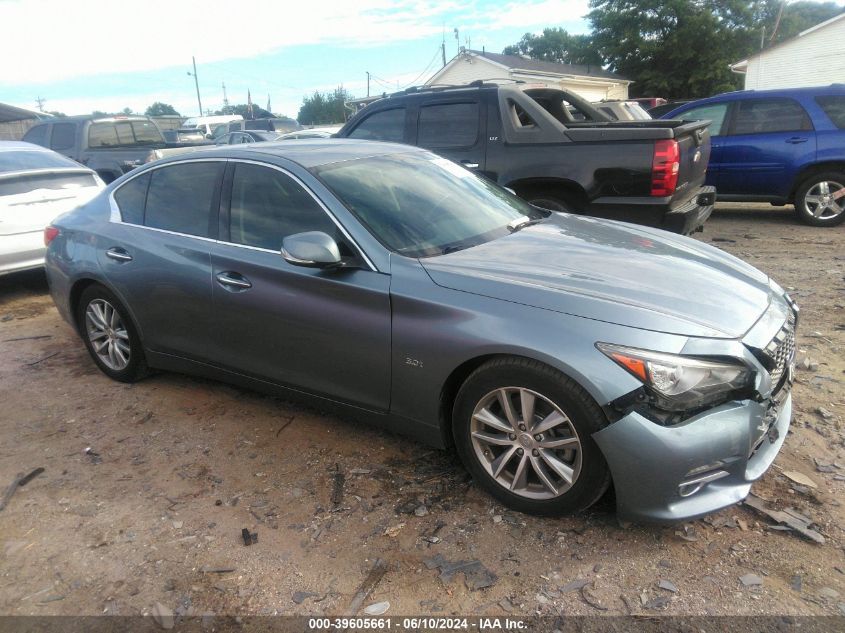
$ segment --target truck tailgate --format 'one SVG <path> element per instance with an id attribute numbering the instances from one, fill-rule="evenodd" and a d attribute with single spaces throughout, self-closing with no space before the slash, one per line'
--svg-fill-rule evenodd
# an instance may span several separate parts
<path id="1" fill-rule="evenodd" d="M 671 205 L 673 207 L 690 199 L 704 183 L 711 149 L 708 127 L 709 121 L 686 122 L 674 128 L 674 134 L 679 146 L 679 170 L 676 190 L 672 196 Z"/>

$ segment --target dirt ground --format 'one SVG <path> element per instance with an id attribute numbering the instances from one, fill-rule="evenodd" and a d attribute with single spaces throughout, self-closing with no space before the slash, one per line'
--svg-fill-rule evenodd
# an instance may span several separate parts
<path id="1" fill-rule="evenodd" d="M 502 615 L 565 614 L 845 614 L 845 511 L 842 505 L 845 474 L 845 226 L 826 230 L 796 224 L 790 209 L 723 204 L 697 238 L 742 257 L 779 280 L 802 306 L 798 359 L 808 366 L 797 373 L 793 427 L 775 465 L 752 490 L 774 508 L 792 507 L 812 519 L 826 543 L 817 544 L 793 532 L 770 529 L 774 522 L 742 504 L 683 526 L 619 526 L 609 497 L 583 516 L 552 520 L 510 513 L 477 489 L 451 455 L 299 405 L 221 384 L 165 373 L 130 386 L 110 381 L 97 370 L 79 340 L 53 307 L 42 273 L 0 278 L 0 491 L 18 474 L 42 466 L 46 471 L 18 491 L 0 514 L 0 615 L 149 614 L 157 602 L 178 614 L 346 614 L 362 582 L 379 559 L 388 569 L 362 606 L 389 600 L 389 615 L 427 614 Z M 436 563 L 478 560 L 463 571 L 442 574 Z M 792 483 L 783 472 L 803 473 L 813 485 Z M 242 529 L 258 534 L 256 544 L 244 546 Z"/>

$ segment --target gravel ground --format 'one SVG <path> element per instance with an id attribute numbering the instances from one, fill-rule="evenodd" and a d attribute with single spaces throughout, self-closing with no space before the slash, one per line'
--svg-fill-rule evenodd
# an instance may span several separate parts
<path id="1" fill-rule="evenodd" d="M 551 520 L 510 513 L 477 489 L 451 455 L 303 406 L 217 383 L 165 373 L 130 386 L 110 381 L 96 369 L 73 331 L 57 316 L 41 273 L 0 278 L 0 489 L 20 473 L 44 466 L 45 472 L 17 492 L 0 516 L 0 615 L 149 614 L 157 603 L 179 614 L 350 614 L 355 593 L 379 559 L 387 569 L 363 605 L 389 600 L 389 615 L 426 614 L 524 615 L 543 614 L 845 614 L 842 492 L 845 487 L 845 354 L 845 227 L 822 230 L 796 224 L 789 209 L 723 204 L 697 237 L 750 261 L 790 289 L 802 308 L 798 358 L 806 368 L 797 374 L 793 427 L 774 466 L 753 489 L 771 508 L 791 507 L 810 518 L 826 542 L 819 545 L 795 533 L 770 529 L 773 522 L 743 504 L 686 525 L 621 527 L 608 497 L 583 516 Z M 801 485 L 783 475 L 795 471 L 812 480 Z M 258 535 L 256 544 L 244 546 L 243 528 Z M 479 561 L 450 575 L 449 563 Z"/>

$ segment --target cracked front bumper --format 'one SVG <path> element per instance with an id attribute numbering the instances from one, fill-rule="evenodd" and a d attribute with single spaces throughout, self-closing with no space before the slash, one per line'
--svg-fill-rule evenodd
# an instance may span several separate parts
<path id="1" fill-rule="evenodd" d="M 657 522 L 674 522 L 696 518 L 739 502 L 747 496 L 754 481 L 760 478 L 773 462 L 785 439 L 791 419 L 791 394 L 785 393 L 779 403 L 744 401 L 725 404 L 671 427 L 660 426 L 634 411 L 593 435 L 610 468 L 615 488 L 618 515 L 622 520 Z M 707 475 L 718 475 L 709 481 Z"/>

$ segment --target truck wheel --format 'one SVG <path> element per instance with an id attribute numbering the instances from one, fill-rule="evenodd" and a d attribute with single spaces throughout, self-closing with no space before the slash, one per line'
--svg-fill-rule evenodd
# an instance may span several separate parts
<path id="1" fill-rule="evenodd" d="M 801 221 L 814 226 L 832 226 L 837 225 L 845 221 L 845 173 L 839 172 L 821 172 L 811 176 L 801 184 L 796 192 L 794 204 L 797 215 Z"/>
<path id="2" fill-rule="evenodd" d="M 557 193 L 548 193 L 539 191 L 529 193 L 523 197 L 531 204 L 538 207 L 554 211 L 569 213 L 576 213 L 576 208 L 571 201 Z"/>
<path id="3" fill-rule="evenodd" d="M 471 374 L 458 393 L 453 410 L 453 435 L 460 458 L 478 484 L 509 508 L 531 514 L 551 516 L 584 510 L 598 500 L 610 485 L 610 472 L 600 450 L 591 436 L 607 424 L 606 417 L 589 395 L 573 380 L 554 369 L 536 361 L 518 358 L 500 358 L 484 364 Z"/>

